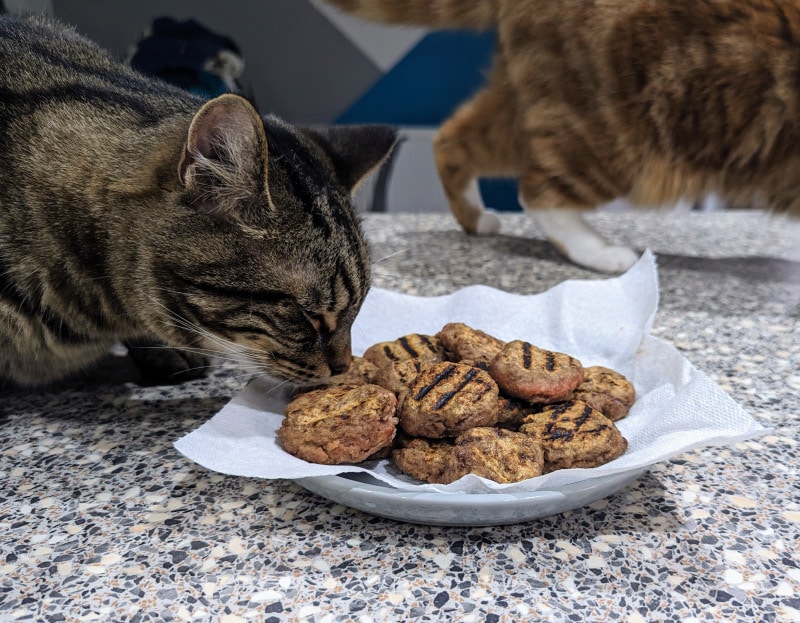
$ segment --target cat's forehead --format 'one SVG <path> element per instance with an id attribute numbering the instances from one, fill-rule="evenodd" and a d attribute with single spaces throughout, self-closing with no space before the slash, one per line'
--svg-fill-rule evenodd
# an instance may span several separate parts
<path id="1" fill-rule="evenodd" d="M 308 258 L 304 261 L 286 262 L 286 272 L 281 276 L 286 291 L 291 292 L 293 299 L 306 311 L 322 318 L 330 315 L 331 321 L 327 326 L 334 326 L 332 319 L 349 310 L 357 310 L 361 305 L 366 295 L 370 281 L 368 266 L 364 266 L 352 255 L 347 258 L 337 257 L 334 262 L 316 262 Z"/>

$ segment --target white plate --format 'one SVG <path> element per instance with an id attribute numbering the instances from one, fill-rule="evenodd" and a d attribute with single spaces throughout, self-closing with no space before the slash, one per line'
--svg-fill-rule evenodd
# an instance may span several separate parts
<path id="1" fill-rule="evenodd" d="M 427 525 L 458 526 L 488 526 L 518 523 L 562 513 L 585 505 L 619 491 L 648 470 L 644 468 L 603 476 L 563 486 L 557 491 L 472 494 L 451 494 L 432 492 L 417 492 L 397 489 L 364 473 L 303 478 L 294 481 L 307 490 L 343 505 L 385 518 Z"/>
<path id="2" fill-rule="evenodd" d="M 424 524 L 461 525 L 495 525 L 526 521 L 574 509 L 616 492 L 653 465 L 698 447 L 726 444 L 760 435 L 767 431 L 670 344 L 648 334 L 657 306 L 657 277 L 654 257 L 648 251 L 636 265 L 619 278 L 564 283 L 538 295 L 518 295 L 483 286 L 471 286 L 442 297 L 418 297 L 372 288 L 353 328 L 353 352 L 362 354 L 369 345 L 414 332 L 433 334 L 448 322 L 464 322 L 504 340 L 527 339 L 546 349 L 569 353 L 587 365 L 603 365 L 625 374 L 636 386 L 637 400 L 629 416 L 617 423 L 628 442 L 628 451 L 610 463 L 588 470 L 559 470 L 528 481 L 496 486 L 473 476 L 444 487 L 418 484 L 388 469 L 385 461 L 360 469 L 370 477 L 345 475 L 341 466 L 311 464 L 288 454 L 278 443 L 277 432 L 282 423 L 287 398 L 262 378 L 250 384 L 213 418 L 174 444 L 184 455 L 209 469 L 237 476 L 296 480 L 309 490 L 340 503 L 375 515 Z"/>

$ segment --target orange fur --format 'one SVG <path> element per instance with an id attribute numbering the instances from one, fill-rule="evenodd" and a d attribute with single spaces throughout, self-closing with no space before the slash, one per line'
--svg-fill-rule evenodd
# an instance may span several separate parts
<path id="1" fill-rule="evenodd" d="M 519 177 L 521 199 L 527 209 L 560 208 L 587 209 L 623 196 L 638 204 L 654 205 L 702 197 L 714 191 L 736 203 L 761 203 L 777 211 L 800 215 L 800 109 L 800 4 L 786 0 L 696 0 L 689 2 L 642 0 L 492 0 L 333 0 L 333 4 L 369 19 L 440 27 L 497 28 L 498 44 L 494 65 L 485 88 L 464 104 L 442 125 L 435 142 L 436 165 L 454 214 L 465 231 L 476 233 L 483 210 L 463 195 L 470 181 L 483 174 Z"/>

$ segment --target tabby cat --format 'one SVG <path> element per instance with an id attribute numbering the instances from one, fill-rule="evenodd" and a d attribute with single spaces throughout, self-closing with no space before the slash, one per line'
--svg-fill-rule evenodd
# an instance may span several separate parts
<path id="1" fill-rule="evenodd" d="M 294 127 L 273 116 L 261 116 L 249 101 L 231 93 L 207 101 L 131 71 L 68 27 L 39 18 L 0 18 L 0 379 L 30 386 L 61 378 L 96 361 L 117 341 L 125 342 L 150 381 L 172 381 L 201 373 L 208 354 L 219 353 L 244 361 L 250 370 L 301 383 L 343 371 L 350 363 L 350 328 L 370 284 L 370 257 L 350 196 L 361 180 L 380 164 L 395 141 L 394 130 L 381 126 L 362 126 L 316 131 Z M 148 348 L 162 343 L 178 349 Z"/>
<path id="2" fill-rule="evenodd" d="M 456 111 L 440 128 L 434 146 L 438 171 L 455 217 L 467 233 L 495 233 L 501 221 L 481 205 L 474 179 L 482 174 L 519 177 L 520 202 L 553 244 L 576 263 L 603 271 L 623 271 L 637 259 L 633 250 L 611 245 L 581 219 L 586 210 L 624 196 L 637 205 L 661 205 L 716 193 L 736 205 L 758 205 L 800 216 L 800 2 L 781 0 L 327 0 L 334 5 L 367 19 L 440 28 L 496 29 L 497 47 L 487 86 Z"/>

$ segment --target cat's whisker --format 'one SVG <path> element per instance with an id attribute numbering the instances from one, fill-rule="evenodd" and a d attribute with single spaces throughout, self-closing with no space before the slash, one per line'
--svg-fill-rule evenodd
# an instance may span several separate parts
<path id="1" fill-rule="evenodd" d="M 144 348 L 165 349 L 170 350 L 172 349 L 190 353 L 197 354 L 213 358 L 215 362 L 221 362 L 234 364 L 238 367 L 251 367 L 255 369 L 259 368 L 258 364 L 246 358 L 238 358 L 225 355 L 215 351 L 204 349 L 195 349 L 182 347 L 155 346 L 151 347 L 137 347 Z"/>
<path id="2" fill-rule="evenodd" d="M 181 350 L 214 358 L 220 361 L 233 364 L 240 368 L 244 368 L 248 367 L 257 370 L 262 370 L 263 368 L 254 358 L 251 354 L 222 344 L 223 348 L 217 350 L 213 349 L 194 347 L 176 347 Z"/>
<path id="3" fill-rule="evenodd" d="M 369 337 L 367 333 L 363 328 L 360 328 L 358 329 L 361 336 L 366 338 Z"/>
<path id="4" fill-rule="evenodd" d="M 13 170 L 3 171 L 4 195 L 0 212 L 0 373 L 27 386 L 59 379 L 98 360 L 108 342 L 183 344 L 182 359 L 199 364 L 206 357 L 259 374 L 266 365 L 302 379 L 329 348 L 340 348 L 351 310 L 363 299 L 369 270 L 368 247 L 350 196 L 364 178 L 378 169 L 396 141 L 396 130 L 376 125 L 311 132 L 272 115 L 261 115 L 246 98 L 229 93 L 203 101 L 118 64 L 94 44 L 59 24 L 6 16 L 0 21 L 0 127 L 4 128 L 3 155 L 14 161 Z M 147 373 L 167 378 L 180 361 L 132 347 L 131 358 Z M 276 162 L 292 181 L 279 201 L 274 201 L 264 179 Z M 115 185 L 85 183 L 85 162 L 91 161 L 99 179 L 118 179 L 116 162 L 128 162 L 125 181 Z M 64 83 L 85 94 L 78 109 Z M 293 373 L 282 359 L 305 362 Z M 160 172 L 170 170 L 175 183 L 163 184 Z M 60 136 L 76 137 L 65 152 Z M 24 136 L 38 136 L 34 150 Z M 45 94 L 35 102 L 28 101 L 32 92 Z"/>
<path id="5" fill-rule="evenodd" d="M 172 326 L 184 329 L 202 336 L 220 348 L 224 352 L 230 354 L 241 354 L 245 351 L 259 352 L 257 349 L 237 344 L 210 332 L 169 309 L 162 303 L 153 297 L 149 297 L 155 304 L 163 310 L 164 315 L 173 322 Z"/>
<path id="6" fill-rule="evenodd" d="M 194 366 L 186 369 L 188 371 L 205 370 L 226 370 L 230 369 L 216 362 L 211 362 L 210 364 L 204 365 Z M 238 365 L 236 369 L 239 369 Z M 254 372 L 248 372 L 251 374 Z"/>
<path id="7" fill-rule="evenodd" d="M 262 374 L 266 373 L 265 372 L 264 366 L 257 362 L 250 360 L 236 362 L 236 361 L 231 362 L 237 369 L 246 371 L 247 370 L 251 370 L 258 373 Z"/>
<path id="8" fill-rule="evenodd" d="M 367 227 L 363 228 L 363 230 L 365 234 L 376 233 L 382 233 L 382 229 L 379 225 L 374 227 Z M 364 222 L 363 220 L 362 223 Z"/>
<path id="9" fill-rule="evenodd" d="M 170 325 L 186 330 L 204 337 L 209 342 L 218 347 L 220 352 L 228 354 L 244 354 L 243 351 L 252 349 L 238 345 L 208 331 L 198 326 L 175 314 L 171 316 L 174 322 Z"/>
<path id="10" fill-rule="evenodd" d="M 373 264 L 377 264 L 383 262 L 396 256 L 408 253 L 410 249 L 409 248 L 405 248 L 389 254 L 377 259 L 373 260 Z"/>
<path id="11" fill-rule="evenodd" d="M 163 292 L 171 293 L 172 294 L 176 294 L 187 297 L 197 297 L 202 296 L 198 293 L 195 293 L 178 290 L 171 288 L 166 288 L 162 287 L 157 289 Z"/>
<path id="12" fill-rule="evenodd" d="M 254 379 L 265 376 L 264 370 L 254 370 L 250 371 L 242 370 L 235 373 L 227 375 L 227 378 L 234 380 L 240 380 L 244 379 L 247 383 Z"/>
<path id="13" fill-rule="evenodd" d="M 386 310 L 375 301 L 370 299 L 366 299 L 363 305 L 366 307 L 369 306 L 369 307 L 382 313 L 384 313 Z"/>
<path id="14" fill-rule="evenodd" d="M 290 381 L 285 379 L 280 382 L 272 387 L 267 391 L 264 394 L 265 397 L 269 396 L 277 390 L 281 388 L 287 384 L 291 382 Z"/>
<path id="15" fill-rule="evenodd" d="M 246 385 L 260 376 L 260 373 L 246 373 L 248 374 L 233 375 L 229 375 L 227 378 L 241 382 Z"/>
<path id="16" fill-rule="evenodd" d="M 223 357 L 232 360 L 237 360 L 250 362 L 253 361 L 249 353 L 241 352 L 238 350 L 223 350 L 211 348 L 188 346 L 180 346 L 155 345 L 151 346 L 144 346 L 139 348 L 172 348 L 188 352 L 210 356 Z"/>

